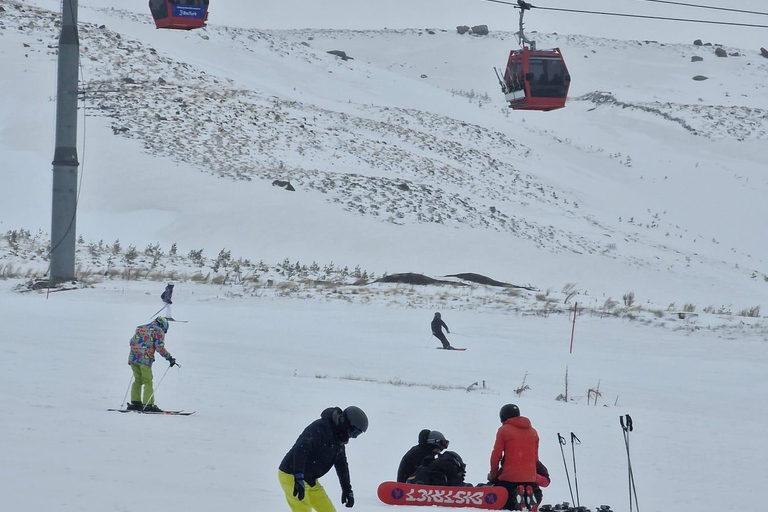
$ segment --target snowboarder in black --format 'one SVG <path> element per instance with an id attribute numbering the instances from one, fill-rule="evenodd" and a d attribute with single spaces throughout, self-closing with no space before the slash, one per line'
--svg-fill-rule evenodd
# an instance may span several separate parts
<path id="1" fill-rule="evenodd" d="M 419 467 L 414 474 L 407 482 L 411 483 L 425 485 L 456 486 L 472 486 L 472 484 L 465 483 L 466 466 L 461 458 L 456 452 L 450 451 L 446 451 L 441 454 L 433 461 L 426 459 L 424 464 Z"/>
<path id="2" fill-rule="evenodd" d="M 417 445 L 412 447 L 402 458 L 397 473 L 397 482 L 403 483 L 428 459 L 431 463 L 438 455 L 438 454 L 448 447 L 449 442 L 441 432 L 424 429 L 419 433 Z"/>
<path id="3" fill-rule="evenodd" d="M 334 467 L 340 482 L 342 493 L 341 501 L 347 508 L 351 508 L 355 501 L 351 485 L 345 446 L 351 438 L 355 438 L 368 429 L 368 417 L 359 407 L 351 406 L 343 410 L 337 407 L 327 408 L 321 413 L 321 417 L 307 426 L 279 465 L 278 477 L 291 510 L 295 512 L 314 510 L 326 512 L 336 510 L 318 479 Z"/>
<path id="4" fill-rule="evenodd" d="M 446 337 L 442 331 L 443 326 L 448 334 L 450 331 L 448 327 L 442 319 L 440 313 L 436 312 L 433 319 L 431 323 L 431 328 L 433 336 L 437 337 L 441 342 L 443 346 L 442 349 L 453 349 Z"/>

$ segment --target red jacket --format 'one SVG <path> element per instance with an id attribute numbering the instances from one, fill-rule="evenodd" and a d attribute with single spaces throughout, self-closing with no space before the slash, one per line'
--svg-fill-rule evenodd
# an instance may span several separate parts
<path id="1" fill-rule="evenodd" d="M 535 482 L 537 477 L 536 466 L 538 455 L 539 437 L 528 418 L 520 416 L 506 420 L 498 430 L 490 462 L 491 467 L 490 476 L 495 475 L 498 480 L 510 482 Z"/>

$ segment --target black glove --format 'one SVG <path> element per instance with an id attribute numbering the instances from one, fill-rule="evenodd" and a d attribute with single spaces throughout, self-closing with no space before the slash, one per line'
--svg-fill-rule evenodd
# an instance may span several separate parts
<path id="1" fill-rule="evenodd" d="M 303 501 L 305 496 L 305 486 L 304 477 L 303 473 L 295 473 L 294 476 L 295 481 L 294 483 L 293 496 L 297 498 L 299 501 Z"/>
<path id="2" fill-rule="evenodd" d="M 170 363 L 170 367 L 174 367 L 172 366 L 176 365 L 176 359 L 171 356 L 169 356 L 168 361 Z"/>
<path id="3" fill-rule="evenodd" d="M 345 506 L 348 508 L 352 508 L 354 505 L 355 500 L 354 499 L 354 495 L 353 491 L 350 489 L 342 492 L 341 503 L 346 505 Z"/>

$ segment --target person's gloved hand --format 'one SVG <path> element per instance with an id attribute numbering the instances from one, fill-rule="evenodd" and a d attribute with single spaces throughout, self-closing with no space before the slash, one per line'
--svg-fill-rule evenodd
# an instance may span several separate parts
<path id="1" fill-rule="evenodd" d="M 174 367 L 172 366 L 176 365 L 176 361 L 174 357 L 170 356 L 168 359 L 168 361 L 170 365 L 170 367 Z"/>
<path id="2" fill-rule="evenodd" d="M 353 508 L 355 500 L 354 499 L 354 495 L 353 490 L 349 489 L 342 492 L 341 502 L 348 508 Z"/>
<path id="3" fill-rule="evenodd" d="M 305 486 L 304 477 L 303 473 L 295 473 L 294 476 L 295 481 L 294 483 L 293 496 L 297 498 L 299 501 L 303 501 L 305 494 Z"/>

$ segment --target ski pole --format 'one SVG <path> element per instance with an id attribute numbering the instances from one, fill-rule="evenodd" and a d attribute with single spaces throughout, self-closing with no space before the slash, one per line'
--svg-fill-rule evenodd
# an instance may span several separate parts
<path id="1" fill-rule="evenodd" d="M 123 406 L 124 406 L 127 400 L 128 395 L 133 381 L 133 375 L 130 376 L 128 387 L 122 403 L 120 407 L 121 410 Z"/>
<path id="2" fill-rule="evenodd" d="M 571 433 L 572 456 L 573 460 L 574 482 L 576 493 L 576 506 L 578 507 L 580 506 L 580 502 L 578 486 L 577 474 L 575 452 L 575 445 L 581 443 L 578 437 L 572 432 Z"/>
<path id="3" fill-rule="evenodd" d="M 166 308 L 166 305 L 165 305 L 159 309 L 156 313 L 152 315 L 151 319 L 153 319 L 162 311 Z"/>
<path id="4" fill-rule="evenodd" d="M 571 486 L 570 478 L 566 461 L 563 447 L 566 443 L 566 439 L 558 433 L 558 440 L 560 445 L 562 458 L 564 463 L 565 471 L 571 497 L 571 502 L 574 503 L 572 487 Z"/>
<path id="5" fill-rule="evenodd" d="M 156 391 L 160 386 L 167 373 L 170 368 L 170 366 L 168 366 L 165 371 L 158 383 L 157 386 L 153 386 L 153 391 L 146 403 L 141 410 L 145 410 L 148 404 L 152 403 L 152 400 Z"/>
<path id="6" fill-rule="evenodd" d="M 620 416 L 620 423 L 622 427 L 624 438 L 628 461 L 628 476 L 629 498 L 629 505 L 630 512 L 632 512 L 633 507 L 632 498 L 634 493 L 634 498 L 635 510 L 639 512 L 639 508 L 631 463 L 630 450 L 629 434 L 633 429 L 633 423 L 630 415 L 627 413 L 624 417 Z M 625 422 L 625 417 L 626 419 L 626 425 Z"/>

